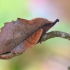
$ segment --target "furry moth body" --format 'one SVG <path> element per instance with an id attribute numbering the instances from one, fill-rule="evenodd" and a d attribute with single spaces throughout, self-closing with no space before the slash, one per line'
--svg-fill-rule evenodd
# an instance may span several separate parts
<path id="1" fill-rule="evenodd" d="M 15 21 L 5 23 L 4 27 L 1 29 L 0 36 L 0 54 L 1 56 L 0 57 L 9 58 L 11 58 L 11 56 L 8 56 L 7 52 L 8 52 L 15 56 L 19 54 L 20 53 L 24 52 L 25 51 L 30 47 L 41 41 L 42 36 L 53 26 L 60 20 L 57 19 L 53 22 L 50 21 L 44 18 L 36 18 L 31 20 L 21 19 L 19 18 Z"/>

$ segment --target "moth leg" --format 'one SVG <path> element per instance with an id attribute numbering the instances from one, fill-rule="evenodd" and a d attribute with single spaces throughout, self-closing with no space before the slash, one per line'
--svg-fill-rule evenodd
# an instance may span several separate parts
<path id="1" fill-rule="evenodd" d="M 42 43 L 42 40 L 41 40 L 44 34 L 45 36 L 47 29 L 48 28 L 44 27 L 43 26 L 42 31 L 43 29 L 42 34 L 38 42 L 36 43 Z"/>

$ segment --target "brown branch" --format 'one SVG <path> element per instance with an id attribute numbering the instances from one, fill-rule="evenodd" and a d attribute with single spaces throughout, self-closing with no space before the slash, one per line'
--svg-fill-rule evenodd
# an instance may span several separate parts
<path id="1" fill-rule="evenodd" d="M 52 31 L 48 33 L 47 33 L 43 36 L 41 40 L 44 41 L 45 41 L 51 38 L 59 37 L 64 38 L 70 40 L 70 34 L 64 32 L 58 31 Z"/>

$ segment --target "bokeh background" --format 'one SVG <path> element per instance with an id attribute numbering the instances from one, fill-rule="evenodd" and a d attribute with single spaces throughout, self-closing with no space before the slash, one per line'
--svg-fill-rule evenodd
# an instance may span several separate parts
<path id="1" fill-rule="evenodd" d="M 56 31 L 56 30 L 65 32 L 70 33 L 70 0 L 0 0 L 0 28 L 3 27 L 5 22 L 10 22 L 8 21 L 16 20 L 18 18 L 24 18 L 29 20 L 33 18 L 40 17 L 46 18 L 52 21 L 53 21 L 58 18 L 59 20 L 60 18 L 60 22 L 55 25 L 54 27 L 49 30 L 50 31 Z M 1 60 L 0 58 L 0 70 L 68 70 L 68 66 L 70 66 L 70 41 L 66 40 L 67 39 L 57 38 L 54 38 L 50 39 L 44 42 L 41 43 L 43 44 L 38 44 L 29 49 L 21 55 L 13 58 L 9 60 Z"/>

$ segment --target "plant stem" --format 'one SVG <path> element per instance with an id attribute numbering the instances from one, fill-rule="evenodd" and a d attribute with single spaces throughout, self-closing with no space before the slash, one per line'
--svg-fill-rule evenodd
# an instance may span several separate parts
<path id="1" fill-rule="evenodd" d="M 41 41 L 45 41 L 51 38 L 58 37 L 64 38 L 70 40 L 70 34 L 64 32 L 58 31 L 52 31 L 48 33 L 47 33 L 42 37 Z"/>

